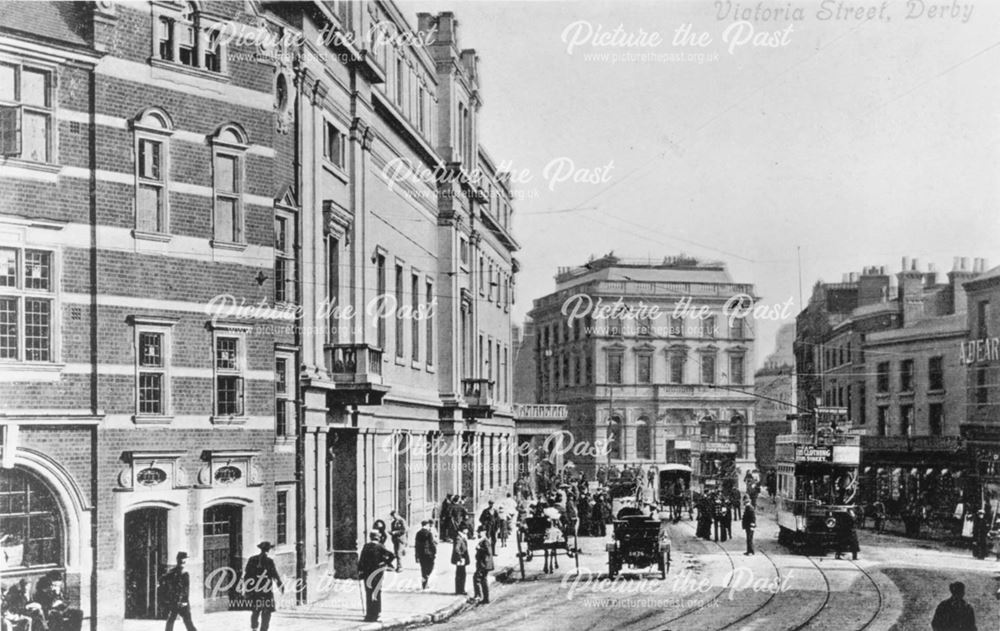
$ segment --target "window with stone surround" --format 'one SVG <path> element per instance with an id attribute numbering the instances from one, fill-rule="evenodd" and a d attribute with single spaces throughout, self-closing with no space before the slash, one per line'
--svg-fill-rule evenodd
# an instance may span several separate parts
<path id="1" fill-rule="evenodd" d="M 55 340 L 54 329 L 57 325 L 55 297 L 55 253 L 49 250 L 4 246 L 0 246 L 0 361 L 33 362 L 52 362 L 56 360 L 54 350 Z"/>

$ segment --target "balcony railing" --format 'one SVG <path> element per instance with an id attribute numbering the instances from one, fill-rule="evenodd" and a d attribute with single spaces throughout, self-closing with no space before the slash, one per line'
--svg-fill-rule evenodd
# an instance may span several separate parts
<path id="1" fill-rule="evenodd" d="M 382 375 L 382 350 L 362 343 L 355 344 L 335 344 L 326 346 L 327 363 L 335 382 L 376 383 L 381 383 Z"/>
<path id="2" fill-rule="evenodd" d="M 482 378 L 462 379 L 463 395 L 465 402 L 470 408 L 477 409 L 488 409 L 492 410 L 494 403 L 493 392 L 494 382 L 488 379 Z"/>
<path id="3" fill-rule="evenodd" d="M 565 420 L 568 413 L 567 406 L 558 404 L 515 404 L 513 410 L 515 418 L 519 420 L 554 420 L 558 421 Z"/>

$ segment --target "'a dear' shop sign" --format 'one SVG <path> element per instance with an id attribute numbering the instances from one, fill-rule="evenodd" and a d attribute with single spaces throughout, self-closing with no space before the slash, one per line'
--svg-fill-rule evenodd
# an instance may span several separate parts
<path id="1" fill-rule="evenodd" d="M 960 359 L 961 363 L 968 365 L 979 363 L 986 363 L 1000 361 L 1000 337 L 992 337 L 962 342 L 960 346 Z"/>

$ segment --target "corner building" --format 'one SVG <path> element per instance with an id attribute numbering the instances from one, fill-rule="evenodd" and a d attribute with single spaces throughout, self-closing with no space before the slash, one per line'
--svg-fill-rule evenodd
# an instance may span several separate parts
<path id="1" fill-rule="evenodd" d="M 754 405 L 752 374 L 754 343 L 752 318 L 734 318 L 731 325 L 723 307 L 736 296 L 754 296 L 753 285 L 734 283 L 723 263 L 702 262 L 685 257 L 666 258 L 660 263 L 624 260 L 610 254 L 578 267 L 561 268 L 556 276 L 556 291 L 535 301 L 530 315 L 535 327 L 538 402 L 568 406 L 567 429 L 583 452 L 567 452 L 563 458 L 582 468 L 591 477 L 635 467 L 648 471 L 668 462 L 692 466 L 696 481 L 715 476 L 742 485 L 746 472 L 755 468 Z M 600 299 L 608 309 L 595 315 L 592 311 L 572 321 L 567 317 L 577 305 L 597 304 Z M 608 445 L 595 454 L 588 453 L 587 446 Z M 659 317 L 646 317 L 655 305 Z M 621 309 L 610 309 L 621 299 Z"/>

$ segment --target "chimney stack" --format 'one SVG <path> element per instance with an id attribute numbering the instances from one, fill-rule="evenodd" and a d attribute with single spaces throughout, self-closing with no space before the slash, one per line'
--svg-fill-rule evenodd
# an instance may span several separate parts
<path id="1" fill-rule="evenodd" d="M 869 266 L 864 268 L 860 278 L 858 278 L 858 305 L 860 306 L 879 303 L 883 301 L 890 284 L 890 279 L 885 273 L 885 268 L 878 266 Z"/>
<path id="2" fill-rule="evenodd" d="M 975 277 L 977 273 L 969 269 L 969 261 L 967 257 L 954 257 L 953 268 L 948 274 L 948 282 L 951 287 L 952 306 L 952 313 L 967 313 L 967 299 L 963 284 Z"/>
<path id="3" fill-rule="evenodd" d="M 902 312 L 903 326 L 909 326 L 922 317 L 924 312 L 923 295 L 923 287 L 924 279 L 923 275 L 918 269 L 918 260 L 914 257 L 908 269 L 905 263 L 910 262 L 907 257 L 903 257 L 904 266 L 897 276 L 899 285 L 898 294 Z"/>

